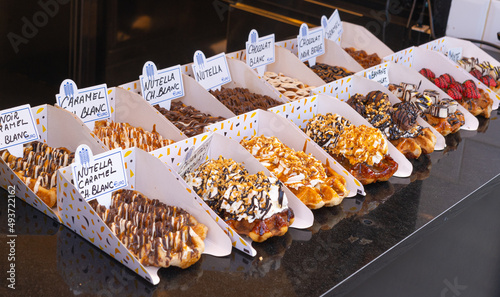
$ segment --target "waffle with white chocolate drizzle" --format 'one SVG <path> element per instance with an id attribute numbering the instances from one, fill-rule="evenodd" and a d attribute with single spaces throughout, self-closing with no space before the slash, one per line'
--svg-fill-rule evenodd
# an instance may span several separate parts
<path id="1" fill-rule="evenodd" d="M 378 129 L 363 125 L 357 126 L 353 125 L 350 121 L 337 114 L 328 113 L 324 115 L 318 114 L 309 120 L 304 130 L 307 135 L 334 158 L 357 179 L 364 185 L 380 181 L 386 181 L 398 170 L 398 164 L 392 159 L 388 153 L 388 145 L 386 140 L 382 134 Z"/>
<path id="2" fill-rule="evenodd" d="M 95 199 L 89 203 L 103 221 L 134 256 L 138 259 L 140 263 L 146 266 L 164 267 L 175 266 L 182 268 L 187 268 L 199 260 L 205 247 L 204 241 L 208 230 L 206 226 L 200 223 L 191 215 L 181 208 L 167 205 L 156 199 L 149 199 L 138 191 L 121 189 L 112 193 L 112 198 L 110 208 L 98 204 Z"/>
<path id="3" fill-rule="evenodd" d="M 388 95 L 380 91 L 371 91 L 365 96 L 358 94 L 351 96 L 347 103 L 368 121 L 374 127 L 379 129 L 395 147 L 409 159 L 418 158 L 422 153 L 427 154 L 433 153 L 437 138 L 429 128 L 424 128 L 417 123 L 417 118 L 420 110 L 412 101 L 405 101 L 391 105 Z"/>
<path id="4" fill-rule="evenodd" d="M 184 178 L 199 196 L 233 229 L 239 234 L 249 236 L 253 241 L 262 242 L 273 236 L 282 236 L 288 231 L 288 227 L 294 222 L 294 213 L 288 206 L 288 200 L 281 188 L 280 182 L 275 177 L 267 177 L 262 171 L 255 174 L 249 174 L 242 164 L 220 156 L 217 160 L 211 159 L 205 162 L 192 172 L 188 173 Z"/>
<path id="5" fill-rule="evenodd" d="M 421 93 L 417 91 L 418 87 L 416 85 L 408 83 L 400 83 L 399 85 L 393 84 L 389 84 L 388 89 L 402 101 L 412 101 L 420 110 L 419 115 L 444 136 L 458 131 L 465 123 L 465 119 L 463 113 L 458 108 L 458 104 L 456 101 L 449 98 L 440 98 L 440 94 L 434 90 L 426 89 Z"/>
<path id="6" fill-rule="evenodd" d="M 345 187 L 346 183 L 345 178 L 340 175 L 328 166 L 323 164 L 313 156 L 302 151 L 297 151 L 285 145 L 275 137 L 255 136 L 248 140 L 242 140 L 241 144 L 245 148 L 283 183 L 308 207 L 312 209 L 316 209 L 326 206 L 334 206 L 340 204 L 349 192 Z"/>
<path id="7" fill-rule="evenodd" d="M 292 101 L 300 100 L 306 97 L 310 96 L 311 90 L 315 88 L 314 86 L 309 86 L 295 78 L 290 77 L 286 76 L 282 73 L 277 74 L 273 72 L 267 71 L 262 78 L 265 80 L 277 90 L 282 94 Z"/>
<path id="8" fill-rule="evenodd" d="M 472 58 L 462 57 L 463 58 L 456 63 L 463 68 L 472 75 L 482 82 L 489 88 L 499 94 L 500 94 L 500 67 L 491 65 L 488 61 L 480 62 L 478 58 L 470 57 Z"/>
<path id="9" fill-rule="evenodd" d="M 134 147 L 142 149 L 149 152 L 170 144 L 174 143 L 174 141 L 169 139 L 165 139 L 156 131 L 154 126 L 152 132 L 147 131 L 140 127 L 134 127 L 127 123 L 121 123 L 105 120 L 95 121 L 95 126 L 93 132 L 109 149 L 121 148 L 124 149 Z"/>
<path id="10" fill-rule="evenodd" d="M 65 148 L 53 148 L 39 141 L 35 141 L 24 145 L 23 150 L 23 157 L 16 157 L 12 155 L 6 149 L 0 152 L 2 159 L 31 190 L 49 207 L 53 207 L 56 203 L 57 198 L 56 183 L 57 185 L 56 173 L 58 169 L 70 165 L 74 159 L 74 154 Z"/>

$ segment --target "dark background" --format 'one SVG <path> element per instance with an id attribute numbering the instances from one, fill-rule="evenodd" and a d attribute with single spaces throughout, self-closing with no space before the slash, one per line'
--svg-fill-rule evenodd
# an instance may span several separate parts
<path id="1" fill-rule="evenodd" d="M 72 78 L 80 88 L 103 83 L 114 86 L 138 79 L 144 63 L 149 60 L 154 61 L 162 69 L 173 65 L 190 63 L 194 52 L 199 49 L 210 55 L 242 49 L 249 31 L 255 27 L 262 35 L 275 33 L 278 41 L 297 34 L 299 23 L 306 22 L 318 25 L 321 15 L 331 15 L 334 7 L 340 8 L 340 19 L 365 26 L 396 51 L 429 40 L 429 35 L 408 31 L 406 27 L 413 1 L 407 0 L 334 1 L 320 0 L 237 1 L 219 0 L 201 1 L 105 0 L 60 0 L 14 1 L 0 0 L 0 109 L 29 103 L 33 106 L 46 103 L 53 104 L 61 82 L 66 78 Z M 436 36 L 444 35 L 450 0 L 434 0 Z M 424 1 L 416 1 L 417 5 L 410 26 L 418 21 Z M 421 19 L 428 24 L 427 10 Z"/>

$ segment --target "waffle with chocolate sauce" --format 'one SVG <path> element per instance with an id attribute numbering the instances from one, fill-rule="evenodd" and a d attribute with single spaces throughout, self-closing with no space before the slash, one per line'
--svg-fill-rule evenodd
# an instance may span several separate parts
<path id="1" fill-rule="evenodd" d="M 39 141 L 34 141 L 24 145 L 23 150 L 23 157 L 16 157 L 12 155 L 6 150 L 0 151 L 2 159 L 31 190 L 49 207 L 53 207 L 56 204 L 57 198 L 56 184 L 57 185 L 56 173 L 58 169 L 70 165 L 74 159 L 74 154 L 65 148 L 53 148 Z"/>
<path id="2" fill-rule="evenodd" d="M 500 67 L 491 65 L 488 61 L 480 62 L 478 58 L 470 57 L 472 58 L 464 57 L 456 63 L 459 65 L 480 81 L 482 82 L 489 88 L 497 93 L 500 93 Z"/>
<path id="3" fill-rule="evenodd" d="M 145 266 L 165 267 L 174 266 L 186 268 L 197 262 L 200 258 L 205 246 L 204 241 L 208 230 L 206 226 L 200 223 L 191 215 L 181 208 L 167 205 L 156 199 L 151 200 L 138 191 L 121 189 L 112 193 L 112 201 L 109 209 L 94 200 L 89 203 L 103 221 L 135 257 Z"/>
<path id="4" fill-rule="evenodd" d="M 456 133 L 465 123 L 465 118 L 463 113 L 458 108 L 458 104 L 456 101 L 449 98 L 441 98 L 437 91 L 429 89 L 424 90 L 423 93 L 417 91 L 418 87 L 416 85 L 408 83 L 400 83 L 399 85 L 393 84 L 389 84 L 388 89 L 401 100 L 413 102 L 419 109 L 419 115 L 424 119 L 441 134 L 445 136 L 451 133 Z"/>
<path id="5" fill-rule="evenodd" d="M 211 94 L 227 107 L 234 113 L 238 115 L 257 109 L 261 109 L 266 110 L 269 108 L 282 104 L 282 103 L 266 95 L 262 95 L 250 92 L 247 88 L 226 88 L 222 87 L 221 90 L 210 91 Z"/>
<path id="6" fill-rule="evenodd" d="M 321 63 L 317 63 L 313 66 L 309 66 L 308 62 L 304 63 L 309 67 L 323 80 L 327 83 L 329 83 L 348 76 L 356 74 L 355 73 L 355 72 L 350 71 L 343 67 L 339 66 L 332 66 L 327 64 Z"/>
<path id="7" fill-rule="evenodd" d="M 324 115 L 318 114 L 309 120 L 304 130 L 307 135 L 327 152 L 364 185 L 379 181 L 386 181 L 398 170 L 398 164 L 392 159 L 388 153 L 388 145 L 386 140 L 378 129 L 363 125 L 357 126 L 353 125 L 350 121 L 337 114 L 328 113 Z"/>
<path id="8" fill-rule="evenodd" d="M 199 196 L 232 228 L 239 234 L 249 236 L 253 241 L 262 242 L 273 236 L 282 236 L 288 231 L 288 227 L 294 222 L 294 213 L 288 206 L 288 200 L 281 188 L 280 182 L 272 177 L 267 177 L 262 171 L 255 174 L 249 174 L 242 164 L 220 156 L 217 160 L 211 159 L 205 162 L 192 172 L 188 173 L 184 178 Z"/>
<path id="9" fill-rule="evenodd" d="M 316 209 L 326 206 L 334 206 L 340 204 L 349 192 L 346 188 L 346 180 L 327 165 L 322 163 L 313 156 L 302 151 L 296 151 L 285 145 L 275 137 L 255 136 L 248 140 L 243 140 L 239 143 L 245 148 L 284 184 L 308 207 L 312 209 Z"/>
<path id="10" fill-rule="evenodd" d="M 368 121 L 374 127 L 380 130 L 395 147 L 408 158 L 418 158 L 422 153 L 427 154 L 433 153 L 437 138 L 429 128 L 424 128 L 417 123 L 417 119 L 420 110 L 412 101 L 405 101 L 391 105 L 388 95 L 380 91 L 373 91 L 364 96 L 358 93 L 350 97 L 347 103 Z"/>
<path id="11" fill-rule="evenodd" d="M 365 50 L 357 50 L 352 47 L 348 47 L 350 48 L 344 48 L 345 51 L 353 58 L 364 68 L 366 69 L 379 64 L 381 63 L 381 58 L 375 53 L 369 55 Z"/>
<path id="12" fill-rule="evenodd" d="M 95 126 L 93 132 L 109 149 L 121 148 L 124 149 L 134 147 L 142 149 L 149 152 L 170 144 L 174 143 L 174 141 L 169 139 L 165 139 L 156 131 L 154 126 L 152 132 L 147 131 L 140 127 L 134 127 L 127 123 L 121 123 L 105 120 L 95 121 Z"/>
<path id="13" fill-rule="evenodd" d="M 203 133 L 204 127 L 211 124 L 221 121 L 225 120 L 225 117 L 216 116 L 212 116 L 208 114 L 202 112 L 191 106 L 186 105 L 180 101 L 172 101 L 171 104 L 170 111 L 158 105 L 153 105 L 157 110 L 169 120 L 180 130 L 187 136 L 190 137 Z"/>

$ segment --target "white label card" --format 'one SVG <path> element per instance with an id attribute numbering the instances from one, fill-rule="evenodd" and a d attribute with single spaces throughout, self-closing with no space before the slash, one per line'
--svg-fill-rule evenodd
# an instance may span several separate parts
<path id="1" fill-rule="evenodd" d="M 260 67 L 270 64 L 275 62 L 275 35 L 271 34 L 263 37 L 258 37 L 258 32 L 254 29 L 252 29 L 249 34 L 248 40 L 246 43 L 246 62 L 248 66 L 254 69 Z"/>
<path id="2" fill-rule="evenodd" d="M 199 167 L 203 163 L 205 162 L 210 153 L 210 142 L 211 144 L 213 133 L 205 140 L 206 141 L 202 144 L 195 150 L 193 145 L 190 149 L 186 155 L 185 160 L 180 164 L 178 173 L 182 178 L 188 173 Z"/>
<path id="3" fill-rule="evenodd" d="M 308 29 L 307 24 L 303 23 L 300 28 L 299 33 L 297 37 L 298 56 L 301 61 L 308 61 L 311 66 L 315 65 L 315 58 L 325 53 L 324 36 L 324 31 L 322 26 L 312 29 Z"/>
<path id="4" fill-rule="evenodd" d="M 192 66 L 193 71 L 196 81 L 202 85 L 206 90 L 220 89 L 221 86 L 231 81 L 231 77 L 225 54 L 224 52 L 209 58 L 206 58 L 203 52 L 199 50 L 195 52 L 193 59 L 194 62 Z"/>
<path id="5" fill-rule="evenodd" d="M 321 21 L 321 23 L 325 33 L 325 38 L 333 41 L 340 45 L 341 41 L 341 37 L 343 32 L 343 29 L 342 24 L 337 8 L 328 19 L 326 16 L 322 16 Z"/>
<path id="6" fill-rule="evenodd" d="M 67 79 L 61 83 L 59 94 L 56 95 L 57 104 L 61 107 L 75 114 L 85 123 L 92 122 L 98 120 L 106 119 L 111 116 L 109 100 L 107 93 L 107 85 L 103 84 L 82 89 L 78 89 L 74 81 Z"/>
<path id="7" fill-rule="evenodd" d="M 456 48 L 452 48 L 448 50 L 447 54 L 449 58 L 450 59 L 456 63 L 457 62 L 462 59 L 462 48 L 460 47 Z"/>
<path id="8" fill-rule="evenodd" d="M 105 195 L 124 187 L 128 186 L 123 156 L 121 147 L 98 155 L 93 156 L 91 149 L 86 145 L 80 145 L 75 152 L 75 162 L 71 165 L 73 176 L 75 186 L 87 202 L 100 196 Z"/>
<path id="9" fill-rule="evenodd" d="M 367 70 L 366 73 L 366 78 L 377 82 L 381 84 L 385 87 L 388 87 L 389 83 L 389 69 L 388 71 L 389 65 L 387 64 L 386 63 L 383 67 L 371 70 Z"/>
<path id="10" fill-rule="evenodd" d="M 184 96 L 184 89 L 180 65 L 173 66 L 169 68 L 158 70 L 156 66 L 153 62 L 149 61 L 144 64 L 142 74 L 139 78 L 141 87 L 142 95 L 145 99 L 148 102 L 152 105 L 160 104 L 164 107 L 170 109 L 170 100 Z"/>
<path id="11" fill-rule="evenodd" d="M 27 104 L 16 107 L 7 109 L 0 111 L 0 149 L 10 148 L 10 152 L 16 156 L 18 156 L 19 150 L 14 148 L 16 146 L 20 146 L 22 151 L 22 144 L 30 142 L 39 139 L 39 134 L 32 113 L 30 105 Z M 12 152 L 16 150 L 16 154 Z"/>

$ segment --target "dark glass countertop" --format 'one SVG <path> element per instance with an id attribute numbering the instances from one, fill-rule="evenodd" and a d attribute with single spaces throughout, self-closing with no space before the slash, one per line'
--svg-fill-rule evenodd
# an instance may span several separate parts
<path id="1" fill-rule="evenodd" d="M 500 165 L 500 124 L 497 111 L 493 111 L 491 119 L 481 118 L 479 131 L 462 131 L 447 137 L 447 148 L 414 161 L 414 172 L 410 178 L 391 178 L 389 182 L 367 185 L 367 197 L 358 196 L 344 200 L 340 206 L 315 210 L 314 226 L 308 230 L 291 230 L 284 236 L 254 245 L 258 252 L 254 259 L 234 250 L 230 256 L 220 258 L 206 255 L 195 265 L 185 270 L 171 268 L 159 270 L 161 282 L 156 286 L 150 284 L 64 226 L 58 224 L 20 200 L 16 199 L 15 251 L 16 290 L 7 289 L 6 271 L 9 251 L 7 232 L 7 192 L 1 189 L 0 228 L 0 261 L 2 270 L 0 296 L 77 296 L 317 296 L 328 292 L 335 295 L 359 291 L 354 296 L 364 296 L 363 292 L 372 293 L 376 296 L 383 296 L 376 291 L 382 281 L 391 288 L 416 286 L 424 277 L 412 278 L 416 271 L 413 266 L 430 262 L 451 272 L 437 280 L 442 291 L 447 281 L 453 283 L 458 271 L 467 267 L 451 263 L 446 257 L 455 255 L 455 261 L 472 258 L 464 255 L 470 251 L 476 251 L 475 256 L 498 257 L 498 250 L 487 247 L 499 247 L 498 218 L 489 225 L 487 214 L 475 210 L 475 204 L 485 203 L 487 195 L 498 196 Z M 447 227 L 460 237 L 462 225 L 447 223 L 449 215 L 458 212 L 477 214 L 484 220 L 466 220 L 468 226 L 490 231 L 485 238 L 477 239 L 481 232 L 469 230 L 471 240 L 448 247 L 450 232 L 436 237 L 436 230 Z M 480 265 L 473 272 L 478 275 L 488 274 L 486 280 L 500 277 L 500 263 L 493 261 L 488 269 Z M 492 217 L 499 207 L 486 207 Z M 427 291 L 426 295 L 439 295 L 440 291 Z M 427 249 L 416 248 L 423 242 L 427 242 Z M 447 252 L 441 250 L 445 247 L 452 249 Z M 433 256 L 432 249 L 440 252 Z M 425 283 L 420 283 L 421 287 L 426 288 Z M 393 281 L 399 280 L 396 286 Z"/>

